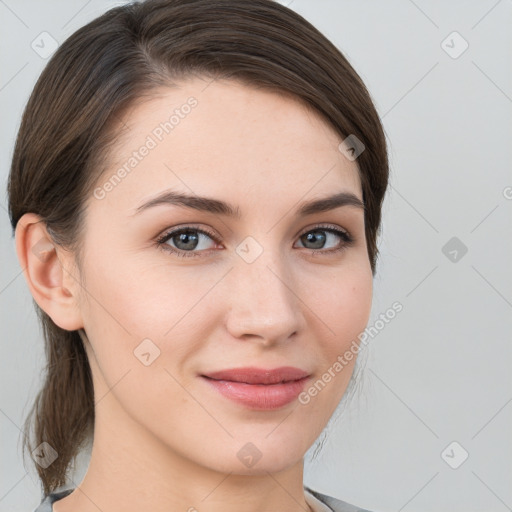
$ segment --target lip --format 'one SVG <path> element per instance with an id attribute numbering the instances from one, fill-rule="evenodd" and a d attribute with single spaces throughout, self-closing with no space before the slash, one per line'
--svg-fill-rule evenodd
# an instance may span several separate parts
<path id="1" fill-rule="evenodd" d="M 273 369 L 265 369 L 253 367 L 245 367 L 207 373 L 200 376 L 208 384 L 225 397 L 245 406 L 257 410 L 271 410 L 283 407 L 295 400 L 303 389 L 306 382 L 310 376 L 309 372 L 293 367 L 281 367 Z"/>

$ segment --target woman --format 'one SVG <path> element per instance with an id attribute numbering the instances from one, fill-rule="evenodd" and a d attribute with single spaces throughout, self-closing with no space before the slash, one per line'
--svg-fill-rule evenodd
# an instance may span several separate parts
<path id="1" fill-rule="evenodd" d="M 382 204 L 388 180 L 388 162 L 383 128 L 364 84 L 337 48 L 297 13 L 270 0 L 150 0 L 114 8 L 79 30 L 61 45 L 39 78 L 25 110 L 16 143 L 8 186 L 11 223 L 16 236 L 16 250 L 44 330 L 48 363 L 46 379 L 25 426 L 33 429 L 33 439 L 25 438 L 42 483 L 44 497 L 37 511 L 76 512 L 130 510 L 352 511 L 359 508 L 303 486 L 303 457 L 324 429 L 353 380 L 358 335 L 364 330 L 370 314 Z M 75 457 L 92 438 L 90 465 L 83 480 L 62 491 Z"/>

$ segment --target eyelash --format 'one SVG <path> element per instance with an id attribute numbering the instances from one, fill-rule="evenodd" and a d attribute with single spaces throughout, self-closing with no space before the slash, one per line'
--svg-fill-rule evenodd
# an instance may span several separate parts
<path id="1" fill-rule="evenodd" d="M 209 251 L 183 251 L 172 247 L 165 243 L 170 239 L 182 233 L 190 231 L 199 233 L 209 236 L 215 243 L 220 243 L 216 235 L 208 230 L 203 228 L 198 228 L 191 225 L 176 229 L 177 230 L 168 231 L 158 237 L 156 241 L 157 247 L 167 253 L 172 253 L 179 257 L 198 257 L 203 252 Z M 339 236 L 343 241 L 340 247 L 326 250 L 317 249 L 310 249 L 304 248 L 304 250 L 309 251 L 316 256 L 318 253 L 328 256 L 342 251 L 353 245 L 355 241 L 354 237 L 347 232 L 329 225 L 318 225 L 301 233 L 299 238 L 308 233 L 318 231 L 325 231 Z"/>

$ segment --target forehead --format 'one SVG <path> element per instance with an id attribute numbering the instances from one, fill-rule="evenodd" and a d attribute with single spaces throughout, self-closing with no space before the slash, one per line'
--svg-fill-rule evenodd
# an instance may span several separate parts
<path id="1" fill-rule="evenodd" d="M 218 197 L 222 196 L 232 202 L 234 197 L 260 205 L 302 198 L 305 194 L 318 195 L 346 190 L 362 198 L 357 163 L 349 160 L 337 149 L 343 138 L 315 110 L 289 95 L 248 86 L 234 80 L 221 80 L 209 81 L 198 78 L 182 82 L 172 87 L 159 89 L 133 106 L 122 118 L 119 136 L 110 153 L 108 167 L 98 182 L 100 187 L 110 180 L 112 184 L 103 204 L 121 208 L 129 214 L 144 199 L 160 191 L 171 188 L 185 192 Z"/>

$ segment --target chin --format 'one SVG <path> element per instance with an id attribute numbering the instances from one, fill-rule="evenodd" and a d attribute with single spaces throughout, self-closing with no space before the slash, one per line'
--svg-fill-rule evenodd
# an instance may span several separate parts
<path id="1" fill-rule="evenodd" d="M 208 460 L 204 461 L 205 465 L 219 472 L 241 475 L 264 475 L 283 471 L 303 460 L 304 455 L 311 445 L 302 438 L 290 436 L 291 430 L 283 431 L 279 434 L 275 432 L 269 435 L 269 430 L 265 428 L 265 432 L 258 433 L 258 435 L 240 437 L 218 444 L 214 450 L 208 451 Z M 300 431 L 296 428 L 295 432 Z"/>

